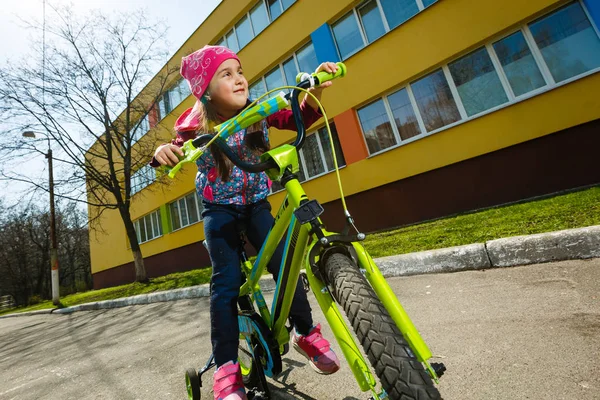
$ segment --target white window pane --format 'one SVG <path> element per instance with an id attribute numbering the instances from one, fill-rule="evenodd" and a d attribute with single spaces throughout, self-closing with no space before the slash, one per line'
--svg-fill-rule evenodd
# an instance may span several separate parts
<path id="1" fill-rule="evenodd" d="M 185 197 L 185 200 L 187 208 L 189 220 L 190 225 L 191 224 L 197 222 L 198 222 L 199 218 L 198 217 L 198 210 L 197 210 L 195 197 L 196 197 L 195 193 L 193 193 Z"/>
<path id="2" fill-rule="evenodd" d="M 179 210 L 178 203 L 177 201 L 170 204 L 170 208 L 172 225 L 172 229 L 175 230 L 181 228 L 181 224 L 179 216 Z"/>
<path id="3" fill-rule="evenodd" d="M 318 136 L 314 134 L 307 136 L 304 144 L 301 150 L 303 154 L 306 168 L 307 176 L 310 178 L 325 172 L 322 159 L 321 154 L 319 150 L 318 140 Z"/>
<path id="4" fill-rule="evenodd" d="M 146 228 L 144 219 L 143 218 L 139 220 L 139 223 L 140 243 L 145 242 L 148 240 L 146 232 Z"/>
<path id="5" fill-rule="evenodd" d="M 179 209 L 181 217 L 181 227 L 189 225 L 188 215 L 186 206 L 185 201 L 185 199 L 181 199 L 178 201 L 179 205 Z"/>
<path id="6" fill-rule="evenodd" d="M 383 100 L 380 99 L 358 110 L 358 114 L 361 125 L 367 144 L 370 153 L 372 154 L 397 144 L 389 118 Z"/>
<path id="7" fill-rule="evenodd" d="M 411 85 L 416 101 L 427 131 L 431 131 L 460 120 L 460 115 L 452 94 L 442 70 L 438 70 L 416 82 Z"/>
<path id="8" fill-rule="evenodd" d="M 191 93 L 191 91 L 188 83 L 185 79 L 181 79 L 178 85 L 180 93 L 181 93 L 182 99 L 183 100 L 188 97 Z"/>
<path id="9" fill-rule="evenodd" d="M 467 115 L 471 116 L 492 108 L 504 103 L 508 102 L 508 98 L 486 48 L 482 48 L 450 64 L 449 68 L 466 111 Z"/>
<path id="10" fill-rule="evenodd" d="M 160 236 L 159 228 L 160 226 L 160 222 L 159 217 L 157 212 L 155 212 L 151 214 L 152 224 L 153 222 L 153 237 L 157 237 Z"/>
<path id="11" fill-rule="evenodd" d="M 250 12 L 250 16 L 255 35 L 257 35 L 261 32 L 268 26 L 269 22 L 267 12 L 265 7 L 264 2 L 260 1 Z"/>
<path id="12" fill-rule="evenodd" d="M 286 10 L 297 0 L 281 0 L 283 5 L 283 9 Z"/>
<path id="13" fill-rule="evenodd" d="M 381 14 L 376 2 L 373 0 L 358 9 L 359 14 L 361 18 L 364 29 L 369 43 L 375 40 L 385 34 L 385 30 L 381 16 Z"/>
<path id="14" fill-rule="evenodd" d="M 325 127 L 318 131 L 319 138 L 323 151 L 327 168 L 327 171 L 332 171 L 334 168 L 333 158 L 331 149 L 331 145 L 328 133 Z M 331 123 L 330 126 L 333 139 L 336 156 L 339 168 L 345 165 L 345 161 L 335 126 L 335 124 Z"/>
<path id="15" fill-rule="evenodd" d="M 134 224 L 134 228 L 136 232 L 136 235 L 138 243 L 141 243 L 141 239 L 140 230 L 139 221 L 135 221 Z"/>
<path id="16" fill-rule="evenodd" d="M 315 71 L 319 65 L 314 48 L 314 47 L 311 41 L 310 43 L 298 51 L 296 54 L 300 71 L 310 73 Z"/>
<path id="17" fill-rule="evenodd" d="M 282 14 L 282 7 L 280 1 L 281 0 L 268 0 L 269 10 L 271 18 L 271 21 L 275 20 L 278 16 Z"/>
<path id="18" fill-rule="evenodd" d="M 158 228 L 159 236 L 163 234 L 162 223 L 161 214 L 160 210 L 157 210 L 156 213 L 155 213 L 158 226 Z"/>
<path id="19" fill-rule="evenodd" d="M 283 63 L 284 74 L 287 82 L 286 81 L 287 85 L 294 86 L 296 85 L 296 77 L 299 72 L 296 66 L 295 60 L 291 57 L 290 59 Z M 305 71 L 308 72 L 310 71 Z"/>
<path id="20" fill-rule="evenodd" d="M 306 177 L 304 164 L 299 159 L 299 172 L 297 173 L 299 182 L 303 182 L 306 181 L 307 178 Z M 302 152 L 303 150 L 299 151 Z"/>
<path id="21" fill-rule="evenodd" d="M 264 84 L 262 79 L 260 79 L 260 80 L 256 82 L 249 87 L 249 92 L 250 98 L 251 100 L 255 100 L 259 98 L 261 96 L 266 93 L 265 85 Z"/>
<path id="22" fill-rule="evenodd" d="M 249 19 L 245 15 L 236 25 L 236 29 L 235 29 L 240 49 L 246 46 L 254 37 L 252 31 Z"/>
<path id="23" fill-rule="evenodd" d="M 424 7 L 427 7 L 433 4 L 439 0 L 422 0 L 423 2 Z"/>
<path id="24" fill-rule="evenodd" d="M 145 222 L 146 228 L 147 239 L 150 240 L 154 237 L 153 234 L 153 229 L 152 224 L 151 215 L 148 215 L 143 218 Z"/>
<path id="25" fill-rule="evenodd" d="M 284 85 L 283 78 L 281 70 L 279 66 L 278 66 L 270 72 L 265 76 L 265 81 L 267 86 L 267 90 L 272 90 L 276 88 Z"/>
<path id="26" fill-rule="evenodd" d="M 552 14 L 530 25 L 530 29 L 555 80 L 560 82 L 593 69 L 600 67 L 600 40 L 578 1 L 559 10 Z"/>
<path id="27" fill-rule="evenodd" d="M 514 93 L 517 97 L 524 94 L 539 88 L 545 85 L 544 79 L 535 61 L 531 51 L 524 37 L 523 33 L 519 31 L 495 43 L 493 46 Z"/>
<path id="28" fill-rule="evenodd" d="M 226 38 L 221 38 L 216 44 L 216 46 L 224 46 L 226 47 L 227 45 L 225 39 Z"/>
<path id="29" fill-rule="evenodd" d="M 357 21 L 353 12 L 351 12 L 332 27 L 334 36 L 336 42 L 342 59 L 344 59 L 359 49 L 361 49 L 364 45 Z"/>
<path id="30" fill-rule="evenodd" d="M 419 9 L 415 0 L 380 0 L 386 18 L 390 29 L 393 29 L 418 13 Z"/>
<path id="31" fill-rule="evenodd" d="M 397 127 L 402 140 L 405 140 L 420 134 L 421 132 L 415 112 L 411 103 L 406 89 L 402 89 L 387 97 Z"/>
<path id="32" fill-rule="evenodd" d="M 231 51 L 238 52 L 239 50 L 238 43 L 233 30 L 231 30 L 226 36 L 227 46 Z"/>

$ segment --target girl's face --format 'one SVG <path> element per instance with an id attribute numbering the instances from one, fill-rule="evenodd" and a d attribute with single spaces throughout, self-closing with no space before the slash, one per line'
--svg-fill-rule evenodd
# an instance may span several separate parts
<path id="1" fill-rule="evenodd" d="M 237 112 L 245 106 L 248 98 L 248 83 L 243 73 L 240 63 L 234 59 L 228 59 L 221 64 L 209 84 L 207 91 L 216 110 L 222 117 L 230 118 L 237 114 Z"/>

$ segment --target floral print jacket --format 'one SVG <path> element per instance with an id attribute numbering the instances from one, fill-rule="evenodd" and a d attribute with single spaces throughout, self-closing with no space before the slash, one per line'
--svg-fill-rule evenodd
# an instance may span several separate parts
<path id="1" fill-rule="evenodd" d="M 264 172 L 258 173 L 248 173 L 233 165 L 230 177 L 227 182 L 222 181 L 218 175 L 213 156 L 210 152 L 206 152 L 202 157 L 197 160 L 198 171 L 195 182 L 197 191 L 206 202 L 220 204 L 230 204 L 243 205 L 255 203 L 266 198 L 269 192 L 271 183 L 267 176 Z M 266 118 L 263 124 L 263 131 L 265 142 L 269 142 L 268 128 L 273 127 L 284 130 L 297 130 L 291 109 L 284 109 Z M 239 155 L 242 160 L 255 163 L 261 159 L 245 145 L 246 130 L 244 129 L 228 137 L 228 145 Z M 315 110 L 304 101 L 300 107 L 306 128 L 308 128 L 322 116 L 320 112 Z M 181 147 L 186 140 L 195 138 L 197 133 L 195 126 L 193 130 L 177 130 L 177 137 L 170 142 Z M 154 167 L 160 166 L 158 162 L 153 158 L 150 165 Z"/>

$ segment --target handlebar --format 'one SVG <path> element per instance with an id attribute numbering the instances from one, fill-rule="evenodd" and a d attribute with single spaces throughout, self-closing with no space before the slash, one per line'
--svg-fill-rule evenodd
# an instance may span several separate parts
<path id="1" fill-rule="evenodd" d="M 299 104 L 298 97 L 301 91 L 297 88 L 306 89 L 318 86 L 324 82 L 345 76 L 347 67 L 339 61 L 336 73 L 330 73 L 323 71 L 311 74 L 301 73 L 296 76 L 297 85 L 290 95 L 282 92 L 250 108 L 229 120 L 215 127 L 215 134 L 219 136 L 214 142 L 235 165 L 246 172 L 257 173 L 276 167 L 275 161 L 271 160 L 254 164 L 243 161 L 227 144 L 226 139 L 231 135 L 287 107 L 290 103 L 297 129 L 297 135 L 293 145 L 299 149 L 302 147 L 305 137 L 305 129 Z M 206 150 L 206 145 L 214 136 L 206 133 L 194 139 L 186 141 L 182 147 L 185 156 L 171 169 L 165 166 L 169 177 L 173 178 L 185 163 L 194 162 L 203 155 Z"/>

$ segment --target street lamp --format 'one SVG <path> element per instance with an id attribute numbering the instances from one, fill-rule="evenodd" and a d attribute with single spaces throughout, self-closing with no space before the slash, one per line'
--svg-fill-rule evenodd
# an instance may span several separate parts
<path id="1" fill-rule="evenodd" d="M 51 275 L 52 297 L 52 301 L 54 305 L 59 305 L 59 265 L 57 251 L 56 224 L 55 216 L 54 197 L 53 169 L 52 158 L 52 151 L 50 145 L 50 138 L 46 135 L 45 135 L 48 141 L 48 152 L 44 155 L 48 159 L 49 173 L 50 212 L 50 236 L 51 242 L 50 253 Z M 35 132 L 31 131 L 26 131 L 22 133 L 23 137 L 36 139 Z"/>

